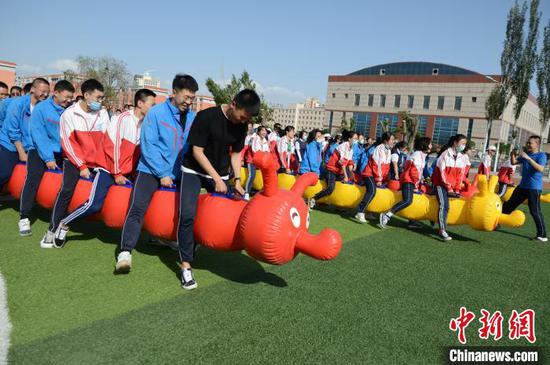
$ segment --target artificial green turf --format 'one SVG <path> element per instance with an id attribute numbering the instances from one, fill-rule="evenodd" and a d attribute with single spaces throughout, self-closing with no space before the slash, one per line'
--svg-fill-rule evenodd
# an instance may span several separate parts
<path id="1" fill-rule="evenodd" d="M 67 246 L 61 250 L 43 250 L 38 247 L 40 236 L 46 228 L 47 213 L 42 212 L 33 226 L 33 238 L 19 238 L 17 231 L 17 215 L 13 203 L 0 209 L 0 268 L 7 282 L 11 321 L 14 326 L 9 360 L 14 363 L 57 364 L 116 363 L 439 363 L 443 346 L 458 345 L 457 336 L 448 329 L 449 320 L 457 315 L 461 305 L 479 315 L 480 308 L 503 311 L 506 321 L 511 310 L 531 308 L 536 311 L 537 345 L 544 346 L 548 357 L 550 330 L 547 309 L 550 299 L 550 246 L 528 241 L 535 231 L 529 215 L 525 227 L 494 232 L 476 232 L 467 227 L 451 227 L 455 239 L 449 244 L 433 239 L 433 230 L 427 227 L 419 232 L 407 231 L 400 220 L 392 221 L 393 228 L 382 231 L 371 225 L 359 225 L 336 211 L 313 211 L 312 231 L 317 232 L 325 225 L 342 231 L 345 242 L 340 256 L 332 262 L 321 262 L 300 256 L 294 261 L 281 267 L 261 265 L 242 253 L 220 253 L 202 248 L 194 266 L 200 289 L 187 293 L 179 288 L 174 251 L 141 244 L 134 257 L 134 269 L 130 275 L 113 276 L 115 242 L 119 241 L 119 232 L 109 230 L 98 223 L 86 223 L 75 228 L 88 234 L 71 233 Z M 478 323 L 472 323 L 467 331 L 469 345 L 527 345 L 526 341 L 483 341 L 477 338 Z M 550 220 L 550 206 L 544 205 L 545 216 Z"/>

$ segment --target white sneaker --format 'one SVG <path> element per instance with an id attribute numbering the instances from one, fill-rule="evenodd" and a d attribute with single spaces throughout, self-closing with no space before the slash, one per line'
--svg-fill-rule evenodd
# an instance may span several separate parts
<path id="1" fill-rule="evenodd" d="M 67 233 L 69 232 L 69 228 L 68 226 L 64 226 L 60 224 L 57 229 L 55 233 L 55 237 L 54 241 L 56 249 L 57 248 L 61 248 L 65 245 Z"/>
<path id="2" fill-rule="evenodd" d="M 533 239 L 540 242 L 548 242 L 548 238 L 546 237 L 538 237 L 538 236 Z"/>
<path id="3" fill-rule="evenodd" d="M 381 213 L 379 217 L 379 226 L 384 229 L 387 228 L 387 225 L 390 219 L 390 217 L 385 213 Z"/>
<path id="4" fill-rule="evenodd" d="M 30 220 L 27 218 L 23 219 L 20 219 L 19 223 L 18 224 L 19 228 L 19 232 L 20 236 L 28 236 L 32 235 L 31 226 Z"/>
<path id="5" fill-rule="evenodd" d="M 116 264 L 115 271 L 121 273 L 126 273 L 130 271 L 131 270 L 131 266 L 132 260 L 131 253 L 128 251 L 121 251 L 118 255 Z"/>
<path id="6" fill-rule="evenodd" d="M 248 201 L 250 200 L 250 196 L 249 193 L 245 193 L 243 197 L 244 200 Z"/>
<path id="7" fill-rule="evenodd" d="M 313 209 L 315 207 L 316 203 L 315 199 L 313 198 L 311 198 L 307 200 L 307 204 L 310 209 Z"/>
<path id="8" fill-rule="evenodd" d="M 40 247 L 43 248 L 54 248 L 54 243 L 55 237 L 55 233 L 48 230 L 47 231 L 40 242 Z"/>
<path id="9" fill-rule="evenodd" d="M 365 213 L 359 212 L 357 213 L 356 214 L 354 218 L 359 222 L 361 223 L 365 223 L 368 221 L 365 218 Z"/>
<path id="10" fill-rule="evenodd" d="M 183 289 L 187 290 L 191 290 L 197 288 L 198 284 L 197 283 L 193 277 L 191 269 L 182 269 L 181 272 L 181 284 Z"/>
<path id="11" fill-rule="evenodd" d="M 440 238 L 444 241 L 448 241 L 452 240 L 452 238 L 447 232 L 442 230 L 439 234 Z"/>

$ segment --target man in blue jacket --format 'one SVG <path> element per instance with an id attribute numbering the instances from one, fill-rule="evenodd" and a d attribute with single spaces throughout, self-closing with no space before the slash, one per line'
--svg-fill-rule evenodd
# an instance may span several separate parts
<path id="1" fill-rule="evenodd" d="M 164 103 L 158 104 L 149 110 L 142 123 L 140 141 L 141 157 L 137 168 L 138 172 L 132 193 L 129 211 L 122 232 L 120 252 L 118 256 L 115 270 L 119 272 L 128 272 L 131 268 L 131 252 L 136 245 L 139 238 L 144 216 L 154 193 L 159 186 L 166 187 L 173 187 L 176 180 L 180 178 L 182 157 L 188 148 L 187 138 L 194 119 L 195 115 L 190 109 L 198 89 L 198 85 L 195 79 L 189 75 L 177 74 L 173 81 L 173 96 L 167 99 Z"/>
<path id="2" fill-rule="evenodd" d="M 319 129 L 315 129 L 310 132 L 307 141 L 306 151 L 302 157 L 302 163 L 300 164 L 300 168 L 299 173 L 304 174 L 308 172 L 312 172 L 320 176 L 320 171 L 322 163 L 322 151 L 324 138 L 322 133 Z"/>
<path id="3" fill-rule="evenodd" d="M 21 195 L 20 204 L 20 211 L 19 232 L 21 236 L 28 236 L 32 234 L 31 228 L 30 217 L 31 211 L 34 205 L 35 198 L 43 175 L 46 169 L 53 170 L 57 169 L 62 165 L 61 146 L 60 141 L 59 122 L 62 112 L 71 104 L 75 88 L 71 83 L 65 80 L 60 80 L 55 84 L 54 91 L 54 95 L 37 105 L 34 109 L 31 115 L 30 124 L 31 145 L 28 151 L 27 162 L 27 174 Z"/>
<path id="4" fill-rule="evenodd" d="M 27 152 L 31 146 L 31 139 L 29 129 L 29 123 L 32 112 L 37 103 L 47 98 L 49 94 L 50 88 L 48 81 L 42 78 L 38 78 L 33 81 L 31 88 L 31 93 L 15 99 L 10 104 L 7 110 L 6 117 L 0 131 L 0 190 L 9 179 L 15 166 L 20 161 L 27 162 Z"/>

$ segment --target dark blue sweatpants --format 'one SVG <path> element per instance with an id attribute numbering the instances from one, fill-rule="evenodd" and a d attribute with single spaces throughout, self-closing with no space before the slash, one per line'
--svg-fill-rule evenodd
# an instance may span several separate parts
<path id="1" fill-rule="evenodd" d="M 7 182 L 8 182 L 12 174 L 14 168 L 19 161 L 19 157 L 17 152 L 12 152 L 8 150 L 2 146 L 0 146 L 0 191 Z"/>

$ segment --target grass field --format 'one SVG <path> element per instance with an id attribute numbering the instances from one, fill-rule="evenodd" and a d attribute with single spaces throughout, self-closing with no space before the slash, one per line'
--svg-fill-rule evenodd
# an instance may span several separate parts
<path id="1" fill-rule="evenodd" d="M 61 250 L 42 250 L 38 243 L 47 225 L 48 213 L 39 209 L 32 237 L 22 238 L 17 234 L 17 202 L 0 204 L 0 269 L 7 283 L 10 317 L 13 326 L 9 359 L 13 364 L 74 364 L 275 363 L 441 363 L 443 346 L 458 345 L 457 335 L 448 329 L 450 318 L 458 316 L 460 306 L 465 306 L 478 317 L 467 329 L 468 345 L 528 345 L 526 340 L 481 341 L 477 335 L 479 310 L 502 311 L 507 322 L 511 309 L 533 308 L 536 312 L 537 345 L 550 357 L 550 246 L 531 242 L 535 229 L 529 215 L 525 227 L 494 232 L 476 232 L 467 227 L 450 227 L 455 239 L 450 243 L 439 242 L 430 227 L 414 232 L 406 230 L 400 220 L 392 221 L 392 228 L 382 231 L 373 225 L 359 225 L 338 211 L 313 211 L 312 232 L 327 226 L 340 230 L 345 240 L 341 255 L 332 262 L 320 262 L 301 256 L 287 265 L 276 267 L 260 264 L 242 253 L 220 253 L 201 248 L 194 268 L 200 289 L 186 293 L 180 288 L 175 251 L 147 245 L 145 234 L 134 256 L 133 271 L 128 275 L 113 275 L 115 249 L 121 233 L 105 228 L 101 223 L 87 222 L 75 227 L 65 248 Z M 550 220 L 550 205 L 544 205 L 545 217 Z"/>

